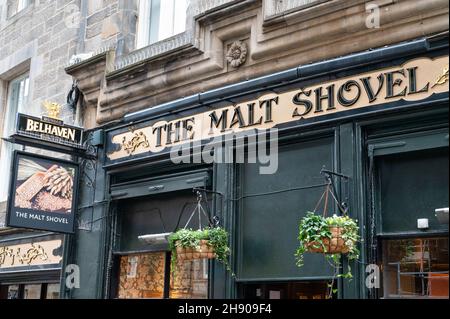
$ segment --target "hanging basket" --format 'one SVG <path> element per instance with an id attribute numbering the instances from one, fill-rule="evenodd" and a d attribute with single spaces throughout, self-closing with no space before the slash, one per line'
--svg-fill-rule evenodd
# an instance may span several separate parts
<path id="1" fill-rule="evenodd" d="M 200 259 L 214 259 L 217 257 L 214 251 L 213 247 L 210 246 L 208 240 L 201 240 L 199 247 L 194 248 L 190 247 L 182 247 L 175 244 L 176 248 L 177 256 L 178 260 L 187 261 L 195 260 Z"/>
<path id="2" fill-rule="evenodd" d="M 344 229 L 341 227 L 330 226 L 329 229 L 331 234 L 331 238 L 326 237 L 321 239 L 322 243 L 314 242 L 310 242 L 305 244 L 307 251 L 311 253 L 334 254 L 347 254 L 351 249 L 346 245 L 344 240 L 342 236 Z"/>

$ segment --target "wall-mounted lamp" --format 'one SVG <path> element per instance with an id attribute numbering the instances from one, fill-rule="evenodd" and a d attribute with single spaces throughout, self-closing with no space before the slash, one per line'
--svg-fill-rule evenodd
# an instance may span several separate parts
<path id="1" fill-rule="evenodd" d="M 440 224 L 447 224 L 448 226 L 449 220 L 449 208 L 447 207 L 448 208 L 444 208 L 436 209 L 435 211 L 435 215 L 437 218 Z"/>
<path id="2" fill-rule="evenodd" d="M 152 234 L 139 236 L 138 239 L 143 242 L 150 245 L 164 244 L 168 244 L 168 237 L 173 233 L 163 233 L 159 234 Z"/>

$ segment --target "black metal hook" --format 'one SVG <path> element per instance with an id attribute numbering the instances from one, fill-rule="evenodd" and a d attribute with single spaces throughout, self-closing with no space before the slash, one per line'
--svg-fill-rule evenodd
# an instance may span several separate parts
<path id="1" fill-rule="evenodd" d="M 325 176 L 325 178 L 330 185 L 331 185 L 332 191 L 336 198 L 338 198 L 333 176 L 335 176 L 343 179 L 345 183 L 345 196 L 344 201 L 339 201 L 338 205 L 344 215 L 348 214 L 349 207 L 348 203 L 350 194 L 349 185 L 348 185 L 351 178 L 350 176 L 339 173 L 329 170 L 328 171 L 324 165 L 321 170 L 320 174 Z"/>

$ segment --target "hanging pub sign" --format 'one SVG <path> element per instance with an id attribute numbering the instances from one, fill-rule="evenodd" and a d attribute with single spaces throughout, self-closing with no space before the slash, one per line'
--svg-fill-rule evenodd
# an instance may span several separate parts
<path id="1" fill-rule="evenodd" d="M 19 113 L 18 115 L 16 133 L 16 137 L 23 138 L 27 138 L 64 146 L 79 149 L 83 148 L 82 142 L 83 136 L 83 131 L 81 128 L 64 124 L 61 120 L 50 117 L 45 117 L 39 118 Z"/>
<path id="2" fill-rule="evenodd" d="M 50 231 L 64 233 L 73 233 L 74 229 L 79 169 L 78 164 L 72 162 L 16 151 L 14 157 L 11 182 L 10 187 L 7 216 L 7 226 L 21 228 L 25 228 Z"/>

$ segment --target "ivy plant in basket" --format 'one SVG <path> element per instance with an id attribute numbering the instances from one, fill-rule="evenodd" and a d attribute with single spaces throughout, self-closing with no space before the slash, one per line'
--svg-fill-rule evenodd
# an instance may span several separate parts
<path id="1" fill-rule="evenodd" d="M 172 270 L 176 269 L 176 265 L 178 260 L 186 261 L 198 259 L 215 259 L 222 263 L 229 270 L 231 269 L 228 263 L 228 257 L 230 253 L 230 249 L 228 246 L 228 235 L 227 231 L 220 227 L 215 227 L 213 228 L 206 228 L 202 230 L 181 229 L 170 235 L 168 239 L 172 257 Z"/>
<path id="2" fill-rule="evenodd" d="M 333 262 L 336 272 L 340 266 L 340 256 L 344 254 L 350 260 L 357 260 L 359 257 L 359 251 L 357 245 L 359 238 L 359 228 L 356 220 L 351 219 L 347 216 L 339 216 L 325 217 L 317 215 L 312 212 L 308 212 L 304 218 L 300 221 L 298 238 L 300 244 L 296 252 L 297 266 L 302 267 L 304 254 L 308 252 L 313 253 L 321 253 Z M 351 270 L 349 265 L 347 274 L 337 275 L 338 277 L 351 278 Z"/>

